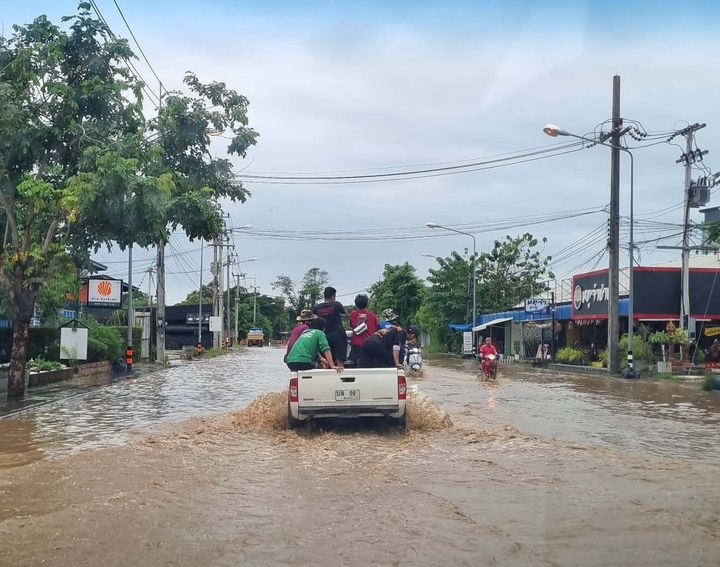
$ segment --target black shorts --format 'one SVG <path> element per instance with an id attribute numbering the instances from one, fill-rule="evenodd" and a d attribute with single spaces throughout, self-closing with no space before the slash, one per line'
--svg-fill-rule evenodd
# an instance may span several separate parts
<path id="1" fill-rule="evenodd" d="M 360 368 L 395 368 L 394 356 L 384 346 L 381 341 L 376 341 L 371 338 L 365 342 L 362 349 L 358 366 Z"/>
<path id="2" fill-rule="evenodd" d="M 347 352 L 347 337 L 344 330 L 340 331 L 327 333 L 326 334 L 334 362 L 344 362 L 346 360 Z"/>

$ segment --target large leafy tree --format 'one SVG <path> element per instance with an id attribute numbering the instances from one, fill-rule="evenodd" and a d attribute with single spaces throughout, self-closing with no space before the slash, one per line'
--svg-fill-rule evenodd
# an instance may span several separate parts
<path id="1" fill-rule="evenodd" d="M 2 211 L 3 246 L 0 255 L 0 284 L 8 294 L 13 325 L 13 343 L 8 388 L 10 396 L 23 395 L 29 321 L 41 286 L 74 269 L 72 258 L 87 256 L 88 249 L 109 241 L 149 243 L 156 237 L 155 207 L 145 207 L 149 203 L 157 204 L 166 198 L 170 179 L 144 176 L 140 172 L 157 156 L 143 139 L 144 122 L 140 96 L 141 86 L 123 64 L 132 54 L 125 41 L 112 37 L 104 25 L 90 16 L 90 4 L 80 3 L 78 15 L 62 19 L 70 29 L 61 29 L 42 16 L 25 26 L 14 26 L 12 36 L 0 38 L 0 204 Z"/>
<path id="2" fill-rule="evenodd" d="M 438 268 L 430 268 L 427 280 L 430 285 L 427 289 L 422 306 L 418 315 L 421 327 L 429 333 L 434 344 L 443 346 L 449 350 L 453 350 L 457 345 L 457 333 L 449 331 L 448 325 L 453 322 L 470 322 L 472 306 L 471 269 L 471 258 L 454 251 L 446 258 L 438 258 Z"/>
<path id="3" fill-rule="evenodd" d="M 516 237 L 506 236 L 503 240 L 495 241 L 491 251 L 480 254 L 477 261 L 478 293 L 478 303 L 484 311 L 497 311 L 507 309 L 545 290 L 547 280 L 555 277 L 547 269 L 552 257 L 543 255 L 538 248 L 539 242 L 532 234 L 526 233 Z M 543 237 L 542 244 L 547 241 Z"/>
<path id="4" fill-rule="evenodd" d="M 379 314 L 385 309 L 390 308 L 396 312 L 402 323 L 406 325 L 417 321 L 417 313 L 420 308 L 424 292 L 424 283 L 415 273 L 416 269 L 407 262 L 401 265 L 385 265 L 381 279 L 370 286 L 369 291 L 371 295 L 369 307 Z"/>

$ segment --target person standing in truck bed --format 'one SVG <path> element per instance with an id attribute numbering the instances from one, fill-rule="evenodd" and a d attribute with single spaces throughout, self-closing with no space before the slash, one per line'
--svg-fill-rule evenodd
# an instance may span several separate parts
<path id="1" fill-rule="evenodd" d="M 352 311 L 349 317 L 349 321 L 353 334 L 350 340 L 351 346 L 349 358 L 357 364 L 359 360 L 362 347 L 365 341 L 377 331 L 378 327 L 378 319 L 375 313 L 367 309 L 368 303 L 368 296 L 364 294 L 358 294 L 355 299 L 355 305 L 357 309 Z"/>
<path id="2" fill-rule="evenodd" d="M 325 333 L 331 350 L 335 366 L 343 369 L 347 353 L 347 338 L 341 317 L 346 314 L 345 308 L 340 302 L 336 301 L 336 289 L 332 287 L 326 287 L 324 291 L 324 301 L 315 306 L 313 310 L 314 314 L 325 319 L 326 323 Z"/>

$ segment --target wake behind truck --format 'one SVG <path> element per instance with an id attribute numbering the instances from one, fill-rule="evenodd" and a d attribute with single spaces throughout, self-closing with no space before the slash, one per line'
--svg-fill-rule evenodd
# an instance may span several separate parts
<path id="1" fill-rule="evenodd" d="M 262 328 L 252 328 L 248 331 L 246 339 L 246 343 L 248 347 L 253 346 L 264 347 L 264 333 Z"/>

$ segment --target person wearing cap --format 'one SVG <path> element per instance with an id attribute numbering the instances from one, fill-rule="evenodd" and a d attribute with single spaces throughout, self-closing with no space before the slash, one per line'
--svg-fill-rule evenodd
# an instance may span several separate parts
<path id="1" fill-rule="evenodd" d="M 401 347 L 407 341 L 407 334 L 397 321 L 397 316 L 392 309 L 385 309 L 381 317 L 391 325 L 380 329 L 367 339 L 363 346 L 358 366 L 362 368 L 374 368 L 378 367 L 389 368 L 394 367 L 403 368 L 402 362 L 400 357 Z"/>
<path id="2" fill-rule="evenodd" d="M 350 340 L 351 347 L 350 351 L 349 358 L 357 364 L 359 360 L 362 347 L 365 342 L 378 328 L 378 319 L 375 313 L 367 309 L 368 303 L 368 296 L 364 294 L 358 294 L 355 299 L 355 306 L 358 308 L 350 313 L 349 320 L 353 335 Z"/>
<path id="3" fill-rule="evenodd" d="M 418 325 L 409 325 L 406 330 L 407 336 L 407 341 L 405 347 L 405 356 L 401 357 L 401 361 L 407 362 L 411 349 L 416 348 L 420 348 L 419 338 L 420 332 Z"/>
<path id="4" fill-rule="evenodd" d="M 295 318 L 298 323 L 291 333 L 288 339 L 286 352 L 284 360 L 287 362 L 287 357 L 298 338 L 304 331 L 309 329 L 308 322 L 317 316 L 314 316 L 309 309 L 302 309 L 300 315 Z"/>
<path id="5" fill-rule="evenodd" d="M 343 367 L 347 354 L 347 335 L 341 317 L 346 314 L 345 308 L 340 302 L 336 301 L 336 289 L 332 287 L 326 287 L 324 291 L 324 301 L 315 306 L 312 313 L 325 319 L 326 323 L 326 336 L 331 349 L 333 358 L 336 366 Z"/>
<path id="6" fill-rule="evenodd" d="M 326 325 L 325 320 L 321 317 L 315 317 L 309 321 L 309 328 L 300 334 L 287 357 L 287 365 L 290 370 L 295 371 L 311 370 L 318 367 L 317 361 L 319 354 L 328 368 L 336 370 L 338 372 L 342 372 L 343 368 L 334 364 L 331 350 L 324 332 Z"/>

